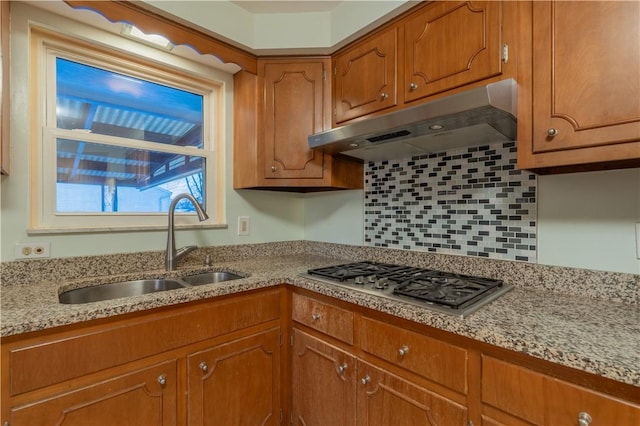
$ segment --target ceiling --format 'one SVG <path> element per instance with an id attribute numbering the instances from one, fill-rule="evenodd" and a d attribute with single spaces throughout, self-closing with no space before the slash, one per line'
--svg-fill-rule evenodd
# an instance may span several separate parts
<path id="1" fill-rule="evenodd" d="M 231 2 L 249 12 L 255 14 L 278 13 L 297 13 L 320 12 L 327 12 L 336 8 L 343 1 L 326 1 L 304 0 L 289 0 L 285 1 L 269 0 L 256 1 L 242 0 L 231 1 Z"/>

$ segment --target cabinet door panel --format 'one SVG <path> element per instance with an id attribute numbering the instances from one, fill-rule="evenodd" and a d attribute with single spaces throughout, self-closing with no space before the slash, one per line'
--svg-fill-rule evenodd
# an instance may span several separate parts
<path id="1" fill-rule="evenodd" d="M 20 406 L 11 409 L 10 425 L 53 425 L 73 426 L 98 425 L 102 426 L 143 425 L 176 425 L 176 394 L 177 382 L 176 361 L 172 361 L 129 373 L 54 397 Z M 164 379 L 164 384 L 159 383 Z"/>
<path id="2" fill-rule="evenodd" d="M 235 425 L 246 424 L 277 425 L 280 420 L 280 337 L 279 328 L 241 339 L 190 355 L 188 359 L 188 425 Z"/>
<path id="3" fill-rule="evenodd" d="M 397 28 L 393 28 L 337 56 L 334 63 L 335 71 L 335 122 L 340 122 L 378 111 L 397 105 L 396 75 L 397 63 Z"/>
<path id="4" fill-rule="evenodd" d="M 404 25 L 405 37 L 405 101 L 411 101 L 493 76 L 499 75 L 502 71 L 501 48 L 501 31 L 500 24 L 502 7 L 501 2 L 469 2 L 436 2 Z"/>
<path id="5" fill-rule="evenodd" d="M 640 3 L 636 2 L 546 2 L 533 2 L 533 152 L 547 152 L 579 147 L 610 145 L 640 140 Z M 636 147 L 634 157 L 640 159 L 640 147 Z"/>
<path id="6" fill-rule="evenodd" d="M 294 341 L 292 359 L 292 390 L 293 400 L 292 413 L 293 425 L 342 425 L 346 426 L 355 424 L 355 393 L 354 382 L 356 363 L 354 357 L 301 331 L 293 329 Z"/>
<path id="7" fill-rule="evenodd" d="M 289 63 L 264 63 L 265 103 L 265 178 L 323 178 L 323 152 L 311 150 L 308 146 L 308 135 L 324 130 L 323 62 L 293 62 Z"/>
<path id="8" fill-rule="evenodd" d="M 358 424 L 367 426 L 378 425 L 382 426 L 389 425 L 429 425 L 434 426 L 467 425 L 467 409 L 463 406 L 381 370 L 359 360 L 358 369 L 357 414 Z"/>

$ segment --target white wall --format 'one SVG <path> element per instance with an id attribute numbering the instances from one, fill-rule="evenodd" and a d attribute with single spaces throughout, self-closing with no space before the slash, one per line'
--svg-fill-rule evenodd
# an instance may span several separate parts
<path id="1" fill-rule="evenodd" d="M 18 242 L 51 242 L 51 257 L 62 257 L 156 250 L 163 250 L 166 244 L 166 232 L 160 231 L 130 232 L 124 233 L 120 232 L 85 234 L 28 235 L 29 154 L 27 100 L 29 89 L 27 85 L 27 19 L 64 29 L 67 33 L 84 31 L 81 24 L 58 17 L 20 2 L 12 4 L 11 51 L 11 176 L 2 176 L 0 196 L 0 261 L 14 260 L 14 245 Z M 207 70 L 212 77 L 225 82 L 226 114 L 226 214 L 229 225 L 228 229 L 211 229 L 200 231 L 177 231 L 176 238 L 178 246 L 191 244 L 212 245 L 297 240 L 303 239 L 304 198 L 296 194 L 279 193 L 259 191 L 233 191 L 232 186 L 232 162 L 233 124 L 232 107 L 233 79 L 231 75 L 214 70 Z M 133 43 L 111 34 L 96 32 L 96 36 L 106 43 L 114 43 L 121 48 L 132 48 L 126 44 Z M 250 216 L 250 236 L 237 237 L 237 216 Z M 161 60 L 166 53 L 144 47 L 144 51 L 151 52 L 156 59 Z"/>
<path id="2" fill-rule="evenodd" d="M 635 223 L 640 221 L 640 169 L 629 169 L 539 177 L 538 210 L 538 262 L 544 264 L 569 266 L 640 274 L 640 260 L 636 258 Z"/>
<path id="3" fill-rule="evenodd" d="M 304 207 L 304 240 L 360 245 L 364 244 L 364 190 L 349 190 L 348 191 L 326 192 L 306 195 Z"/>

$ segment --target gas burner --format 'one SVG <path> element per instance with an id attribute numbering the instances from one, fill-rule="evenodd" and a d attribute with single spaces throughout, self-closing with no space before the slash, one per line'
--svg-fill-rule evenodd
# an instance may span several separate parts
<path id="1" fill-rule="evenodd" d="M 439 311 L 464 316 L 508 291 L 512 288 L 499 280 L 407 266 L 363 261 L 346 264 L 310 269 L 304 276 L 332 283 L 359 291 L 424 307 L 428 307 Z"/>

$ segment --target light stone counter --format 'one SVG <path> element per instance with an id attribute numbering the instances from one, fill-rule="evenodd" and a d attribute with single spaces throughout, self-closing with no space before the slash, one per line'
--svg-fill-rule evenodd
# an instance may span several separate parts
<path id="1" fill-rule="evenodd" d="M 214 253 L 214 267 L 189 266 L 168 274 L 176 276 L 210 270 L 224 270 L 250 275 L 246 278 L 227 282 L 79 305 L 62 305 L 57 300 L 59 290 L 109 282 L 167 276 L 161 268 L 91 278 L 55 279 L 22 282 L 20 265 L 12 265 L 3 275 L 1 310 L 1 331 L 3 337 L 106 317 L 278 285 L 283 283 L 302 288 L 494 345 L 640 387 L 640 308 L 635 299 L 639 281 L 635 275 L 603 273 L 603 279 L 611 281 L 609 287 L 618 286 L 629 294 L 623 297 L 627 303 L 602 299 L 611 289 L 585 291 L 585 281 L 595 280 L 594 275 L 577 269 L 574 275 L 566 268 L 552 268 L 546 272 L 544 266 L 535 274 L 526 272 L 531 265 L 514 262 L 483 262 L 470 266 L 477 261 L 462 257 L 407 254 L 403 251 L 366 249 L 356 247 L 325 244 L 290 243 L 284 251 L 282 246 L 256 253 L 235 247 L 232 255 L 227 256 L 218 251 Z M 464 273 L 483 271 L 485 276 L 504 276 L 505 281 L 515 285 L 514 289 L 464 319 L 350 290 L 298 276 L 310 268 L 348 262 L 356 260 L 371 260 L 410 264 Z M 578 291 L 548 292 L 549 283 L 539 277 L 548 273 L 569 280 L 579 278 Z M 466 264 L 458 267 L 450 267 L 461 260 Z M 518 275 L 520 280 L 506 278 Z M 156 264 L 145 260 L 143 264 Z M 84 274 L 76 271 L 77 277 Z"/>

